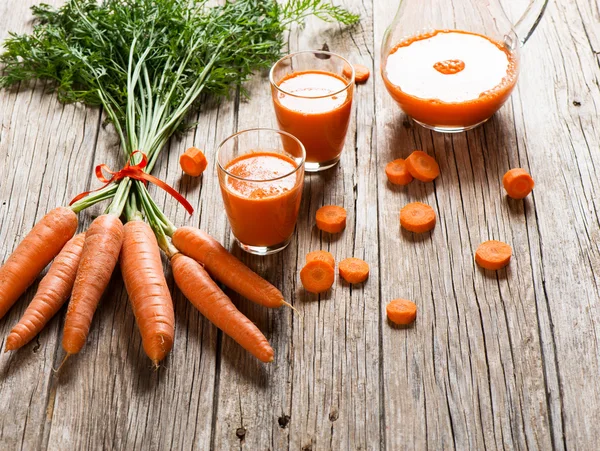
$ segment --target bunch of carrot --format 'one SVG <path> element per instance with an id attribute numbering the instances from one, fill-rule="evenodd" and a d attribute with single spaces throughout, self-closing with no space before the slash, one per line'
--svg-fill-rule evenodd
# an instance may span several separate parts
<path id="1" fill-rule="evenodd" d="M 75 235 L 78 225 L 77 216 L 73 208 L 59 207 L 50 212 L 34 227 L 0 269 L 0 319 L 33 282 L 47 264 L 54 260 L 48 272 L 41 281 L 36 294 L 19 322 L 14 326 L 6 340 L 6 350 L 16 350 L 34 338 L 70 297 L 64 327 L 62 345 L 67 357 L 78 353 L 86 342 L 93 316 L 118 260 L 145 351 L 155 365 L 165 358 L 173 346 L 174 336 L 174 316 L 172 300 L 164 277 L 158 242 L 152 229 L 135 210 L 127 210 L 128 221 L 124 226 L 118 215 L 110 212 L 100 216 L 93 221 L 86 233 Z M 208 319 L 261 361 L 268 362 L 273 360 L 274 353 L 267 340 L 257 327 L 241 313 L 208 274 L 248 299 L 265 307 L 276 308 L 286 304 L 280 291 L 246 266 L 209 235 L 195 228 L 184 227 L 172 231 L 172 243 L 165 247 L 171 263 L 176 284 L 193 305 Z"/>

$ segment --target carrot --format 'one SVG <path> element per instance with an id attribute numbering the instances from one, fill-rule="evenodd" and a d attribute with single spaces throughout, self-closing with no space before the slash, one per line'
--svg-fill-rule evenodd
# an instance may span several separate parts
<path id="1" fill-rule="evenodd" d="M 68 242 L 54 260 L 46 276 L 41 280 L 36 294 L 19 322 L 13 327 L 6 340 L 5 352 L 18 349 L 30 342 L 59 310 L 67 300 L 71 293 L 84 243 L 85 233 L 77 235 Z"/>
<path id="2" fill-rule="evenodd" d="M 342 278 L 349 283 L 354 284 L 362 283 L 368 278 L 369 274 L 369 265 L 364 261 L 360 259 L 356 258 L 346 258 L 339 263 L 339 273 Z"/>
<path id="3" fill-rule="evenodd" d="M 498 270 L 508 265 L 512 255 L 512 248 L 506 243 L 494 240 L 490 240 L 482 243 L 476 250 L 475 259 L 477 264 L 482 267 L 489 270 Z"/>
<path id="4" fill-rule="evenodd" d="M 323 250 L 319 250 L 310 252 L 306 256 L 306 263 L 316 260 L 323 261 L 329 264 L 333 268 L 335 268 L 335 259 L 331 253 Z"/>
<path id="5" fill-rule="evenodd" d="M 256 326 L 238 310 L 229 298 L 214 282 L 198 262 L 180 253 L 176 253 L 171 259 L 171 263 L 176 284 L 189 301 L 210 321 L 258 359 L 266 363 L 274 360 L 274 352 L 266 338 Z"/>
<path id="6" fill-rule="evenodd" d="M 355 82 L 359 84 L 367 82 L 370 76 L 370 70 L 366 66 L 359 64 L 354 64 L 355 78 Z M 346 65 L 343 70 L 343 75 L 348 78 L 350 77 L 352 72 L 350 66 Z"/>
<path id="7" fill-rule="evenodd" d="M 108 284 L 115 266 L 117 262 L 123 239 L 124 231 L 123 225 L 117 216 L 109 214 L 99 216 L 93 221 L 86 233 L 83 250 L 66 316 L 62 344 L 63 348 L 69 355 L 78 353 L 84 345 L 88 334 L 93 316 L 102 295 Z"/>
<path id="8" fill-rule="evenodd" d="M 282 293 L 274 286 L 254 272 L 224 248 L 221 244 L 208 234 L 196 228 L 188 227 L 183 227 L 176 230 L 172 237 L 172 242 L 179 251 L 201 263 L 214 278 L 251 301 L 266 307 L 273 308 L 289 305 L 284 300 Z"/>
<path id="9" fill-rule="evenodd" d="M 533 179 L 523 168 L 515 168 L 506 172 L 503 177 L 503 185 L 509 197 L 516 199 L 522 199 L 529 195 L 533 189 L 535 184 Z"/>
<path id="10" fill-rule="evenodd" d="M 403 299 L 396 299 L 387 304 L 386 311 L 389 320 L 400 325 L 408 325 L 415 321 L 417 313 L 417 305 L 410 301 Z"/>
<path id="11" fill-rule="evenodd" d="M 436 221 L 436 216 L 433 208 L 428 205 L 418 202 L 414 202 L 408 204 L 401 209 L 400 216 L 400 222 L 402 227 L 414 233 L 423 233 L 431 230 L 435 227 Z"/>
<path id="12" fill-rule="evenodd" d="M 306 291 L 313 293 L 321 293 L 330 289 L 334 282 L 335 277 L 334 268 L 327 262 L 319 260 L 314 260 L 307 263 L 300 272 L 301 281 Z"/>
<path id="13" fill-rule="evenodd" d="M 323 231 L 330 233 L 340 233 L 346 228 L 346 210 L 341 207 L 333 205 L 327 205 L 329 206 L 324 206 L 318 209 L 316 213 L 316 223 L 318 228 Z"/>
<path id="14" fill-rule="evenodd" d="M 397 185 L 406 185 L 413 181 L 413 177 L 408 170 L 404 159 L 397 159 L 392 161 L 387 164 L 385 169 L 386 175 L 390 183 Z"/>
<path id="15" fill-rule="evenodd" d="M 438 164 L 435 159 L 423 152 L 418 150 L 411 153 L 405 161 L 407 169 L 414 178 L 424 182 L 430 182 L 439 176 L 440 172 Z"/>
<path id="16" fill-rule="evenodd" d="M 139 330 L 141 334 L 144 351 L 156 366 L 164 359 L 171 349 L 174 341 L 174 315 L 172 299 L 164 276 L 160 253 L 157 241 L 153 232 L 149 225 L 142 221 L 130 221 L 124 227 L 124 237 L 120 257 L 120 264 L 122 274 Z"/>
<path id="17" fill-rule="evenodd" d="M 202 151 L 195 147 L 189 147 L 180 157 L 179 161 L 182 169 L 185 174 L 196 177 L 202 174 L 206 168 L 208 163 L 206 158 Z"/>
<path id="18" fill-rule="evenodd" d="M 78 225 L 77 215 L 70 209 L 65 207 L 59 207 L 52 210 L 39 221 L 17 247 L 0 269 L 0 317 L 1 319 L 17 300 L 35 280 L 38 275 L 74 235 Z"/>

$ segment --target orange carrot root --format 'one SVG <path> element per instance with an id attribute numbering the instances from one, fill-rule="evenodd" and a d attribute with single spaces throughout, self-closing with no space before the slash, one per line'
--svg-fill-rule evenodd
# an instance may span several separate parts
<path id="1" fill-rule="evenodd" d="M 407 230 L 416 233 L 423 233 L 431 230 L 435 227 L 436 221 L 436 216 L 433 208 L 428 205 L 418 202 L 408 204 L 400 210 L 400 218 L 401 226 Z"/>
<path id="2" fill-rule="evenodd" d="M 506 243 L 494 240 L 490 240 L 482 243 L 476 251 L 475 257 L 476 263 L 484 269 L 493 270 L 498 270 L 508 265 L 512 255 L 512 248 Z"/>
<path id="3" fill-rule="evenodd" d="M 175 231 L 171 241 L 179 251 L 203 264 L 209 273 L 216 279 L 233 290 L 251 301 L 269 308 L 281 307 L 284 302 L 283 294 L 274 286 L 254 272 L 229 252 L 217 241 L 209 235 L 198 229 L 190 227 L 182 227 Z"/>
<path id="4" fill-rule="evenodd" d="M 333 256 L 330 252 L 322 250 L 318 250 L 310 252 L 306 255 L 306 263 L 316 260 L 324 261 L 334 268 L 335 268 L 335 260 Z"/>
<path id="5" fill-rule="evenodd" d="M 71 294 L 81 255 L 86 234 L 82 233 L 69 240 L 53 262 L 46 276 L 41 280 L 36 294 L 21 319 L 12 329 L 6 340 L 5 352 L 18 349 L 31 341 L 60 309 Z"/>
<path id="6" fill-rule="evenodd" d="M 130 221 L 124 227 L 124 237 L 120 257 L 121 271 L 140 333 L 145 353 L 153 362 L 156 368 L 171 350 L 174 340 L 174 315 L 172 299 L 164 276 L 159 247 L 154 234 L 149 225 L 142 221 Z"/>
<path id="7" fill-rule="evenodd" d="M 430 182 L 439 176 L 440 172 L 438 164 L 434 158 L 421 151 L 413 151 L 405 161 L 406 166 L 411 175 L 415 178 L 423 182 Z"/>
<path id="8" fill-rule="evenodd" d="M 206 158 L 203 152 L 199 149 L 195 147 L 190 147 L 186 152 L 181 155 L 179 160 L 182 171 L 188 175 L 196 177 L 202 174 L 206 168 L 208 163 Z"/>
<path id="9" fill-rule="evenodd" d="M 370 269 L 368 264 L 364 261 L 360 259 L 356 258 L 346 258 L 339 263 L 339 273 L 342 278 L 347 282 L 352 284 L 356 284 L 364 282 L 368 278 Z"/>
<path id="10" fill-rule="evenodd" d="M 514 168 L 505 173 L 503 177 L 503 185 L 509 197 L 516 199 L 522 199 L 529 195 L 533 189 L 535 184 L 533 179 L 523 168 Z"/>
<path id="11" fill-rule="evenodd" d="M 38 222 L 17 247 L 0 269 L 0 318 L 2 318 L 18 299 L 35 280 L 37 276 L 75 234 L 78 224 L 77 216 L 71 209 L 64 207 L 59 207 L 52 210 Z"/>
<path id="12" fill-rule="evenodd" d="M 347 215 L 345 209 L 341 207 L 333 205 L 327 205 L 329 206 L 324 206 L 318 209 L 316 213 L 316 223 L 318 228 L 323 231 L 330 233 L 340 233 L 346 228 L 346 219 Z"/>
<path id="13" fill-rule="evenodd" d="M 119 218 L 113 215 L 106 214 L 100 216 L 93 221 L 86 233 L 82 254 L 66 316 L 62 343 L 63 349 L 69 354 L 77 354 L 85 344 L 89 331 L 94 313 L 103 294 L 108 284 L 117 261 L 123 240 L 124 228 Z"/>
<path id="14" fill-rule="evenodd" d="M 403 299 L 396 299 L 387 304 L 386 311 L 389 320 L 400 325 L 409 325 L 415 321 L 417 314 L 417 306 L 411 301 Z"/>
<path id="15" fill-rule="evenodd" d="M 397 185 L 407 185 L 413 181 L 413 177 L 408 170 L 404 159 L 397 159 L 392 161 L 387 164 L 385 169 L 386 175 L 390 183 Z"/>
<path id="16" fill-rule="evenodd" d="M 272 362 L 274 358 L 274 352 L 262 332 L 245 316 L 239 311 L 231 301 L 212 280 L 200 264 L 191 258 L 177 252 L 171 259 L 171 263 L 176 284 L 186 297 L 205 317 L 249 352 L 264 363 Z"/>
<path id="17" fill-rule="evenodd" d="M 310 292 L 315 294 L 325 292 L 330 289 L 334 282 L 335 276 L 334 268 L 329 263 L 318 260 L 314 260 L 307 263 L 300 272 L 301 281 L 306 291 Z"/>

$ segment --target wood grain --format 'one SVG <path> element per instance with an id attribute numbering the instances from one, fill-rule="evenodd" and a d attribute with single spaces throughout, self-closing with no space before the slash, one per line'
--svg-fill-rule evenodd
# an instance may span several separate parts
<path id="1" fill-rule="evenodd" d="M 36 339 L 19 352 L 0 355 L 0 441 L 3 449 L 246 449 L 250 450 L 443 449 L 596 449 L 600 407 L 600 343 L 600 195 L 600 126 L 600 3 L 587 0 L 555 1 L 523 51 L 522 74 L 511 100 L 485 126 L 459 135 L 440 135 L 412 124 L 389 97 L 378 73 L 382 36 L 397 8 L 397 2 L 345 0 L 341 3 L 362 15 L 361 24 L 349 30 L 314 20 L 289 35 L 290 50 L 327 47 L 372 69 L 370 82 L 357 88 L 352 124 L 340 166 L 323 174 L 307 176 L 299 223 L 293 242 L 284 252 L 265 258 L 247 256 L 234 245 L 223 209 L 215 170 L 209 170 L 200 178 L 182 177 L 177 156 L 191 144 L 204 149 L 211 163 L 219 143 L 233 132 L 244 128 L 276 126 L 266 74 L 258 74 L 248 85 L 251 99 L 204 100 L 196 129 L 171 141 L 155 172 L 184 194 L 198 210 L 192 217 L 159 188 L 150 190 L 176 224 L 198 226 L 212 234 L 255 270 L 279 287 L 296 309 L 267 310 L 230 293 L 235 303 L 266 335 L 275 349 L 275 362 L 262 366 L 202 317 L 174 286 L 166 260 L 165 267 L 175 303 L 176 335 L 174 350 L 157 372 L 146 357 L 118 270 L 98 309 L 86 348 L 57 375 L 53 371 L 63 356 L 60 344 L 64 312 L 56 316 Z M 95 164 L 122 165 L 118 141 L 110 126 L 103 126 L 101 110 L 59 104 L 42 83 L 0 93 L 0 260 L 4 260 L 36 221 L 49 209 L 68 202 L 78 192 L 99 186 L 92 173 Z M 297 274 L 307 251 L 327 249 L 339 260 L 352 256 L 363 258 L 372 266 L 368 282 L 352 288 L 338 279 L 330 293 L 321 297 L 304 293 Z M 436 157 L 442 174 L 433 184 L 414 183 L 400 188 L 388 184 L 383 170 L 387 161 L 406 156 L 417 147 Z M 411 201 L 428 202 L 437 212 L 439 221 L 433 233 L 418 237 L 399 229 L 399 208 Z M 513 245 L 514 257 L 509 267 L 496 273 L 481 270 L 472 263 L 476 246 L 486 239 L 500 239 Z M 521 202 L 506 198 L 500 181 L 504 171 L 517 166 L 528 169 L 537 182 L 533 195 Z M 29 29 L 31 0 L 0 2 L 0 35 Z M 314 213 L 324 204 L 343 205 L 348 211 L 348 228 L 339 237 L 322 234 L 314 226 Z M 413 299 L 419 307 L 417 323 L 407 328 L 392 326 L 385 317 L 385 304 L 397 297 Z M 33 295 L 33 287 L 0 322 L 0 333 L 4 338 Z M 503 1 L 511 18 L 520 15 L 522 1 Z M 101 208 L 80 215 L 82 231 Z"/>

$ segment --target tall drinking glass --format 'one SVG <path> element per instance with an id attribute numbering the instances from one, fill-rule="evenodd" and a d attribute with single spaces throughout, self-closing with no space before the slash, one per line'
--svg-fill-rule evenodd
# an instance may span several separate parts
<path id="1" fill-rule="evenodd" d="M 242 249 L 255 255 L 266 255 L 281 251 L 289 244 L 294 231 L 300 206 L 304 178 L 305 148 L 299 140 L 286 132 L 270 129 L 250 129 L 234 134 L 222 142 L 217 151 L 217 168 L 224 205 L 234 237 Z"/>
<path id="2" fill-rule="evenodd" d="M 322 51 L 302 51 L 285 56 L 274 65 L 269 73 L 274 107 L 279 126 L 283 130 L 295 136 L 304 144 L 306 151 L 306 172 L 315 172 L 327 169 L 337 164 L 343 149 L 350 120 L 354 90 L 354 68 L 345 58 L 330 52 Z"/>

